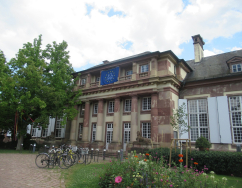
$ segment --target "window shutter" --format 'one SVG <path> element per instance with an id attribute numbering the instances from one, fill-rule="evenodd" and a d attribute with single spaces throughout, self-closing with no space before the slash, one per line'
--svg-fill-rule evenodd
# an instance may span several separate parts
<path id="1" fill-rule="evenodd" d="M 37 135 L 36 133 L 37 137 L 41 137 L 42 128 L 38 129 L 37 127 Z"/>
<path id="2" fill-rule="evenodd" d="M 184 102 L 186 106 L 185 110 L 185 113 L 187 113 L 187 99 L 179 99 L 178 101 L 178 105 L 181 106 L 183 105 Z M 180 136 L 180 139 L 189 139 L 189 132 L 185 132 L 187 133 L 182 133 L 184 134 L 178 136 Z M 185 121 L 188 125 L 188 116 L 186 120 L 185 118 Z"/>
<path id="3" fill-rule="evenodd" d="M 220 143 L 220 132 L 218 115 L 218 111 L 217 98 L 215 97 L 212 97 L 208 98 L 208 109 L 209 125 L 210 141 L 212 143 Z"/>
<path id="4" fill-rule="evenodd" d="M 232 143 L 231 132 L 231 128 L 229 115 L 228 104 L 227 96 L 219 96 L 221 97 L 217 97 L 218 111 L 219 112 L 218 114 L 220 129 L 221 143 Z"/>
<path id="5" fill-rule="evenodd" d="M 30 124 L 28 125 L 27 126 L 27 134 L 31 134 L 31 124 Z"/>

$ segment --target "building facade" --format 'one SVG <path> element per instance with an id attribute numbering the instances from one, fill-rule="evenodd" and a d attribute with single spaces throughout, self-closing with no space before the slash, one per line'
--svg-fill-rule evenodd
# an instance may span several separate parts
<path id="1" fill-rule="evenodd" d="M 170 117 L 178 106 L 185 103 L 188 116 L 187 122 L 190 127 L 189 133 L 181 135 L 181 138 L 187 139 L 191 139 L 193 147 L 197 138 L 204 135 L 212 144 L 212 150 L 229 150 L 234 151 L 237 144 L 242 144 L 242 118 L 241 114 L 242 98 L 242 74 L 241 70 L 242 62 L 242 50 L 235 51 L 208 57 L 203 57 L 203 46 L 205 43 L 200 35 L 196 35 L 192 37 L 194 44 L 194 60 L 186 61 L 177 57 L 172 51 L 158 52 L 148 52 L 109 62 L 105 61 L 101 64 L 80 72 L 73 74 L 79 77 L 76 89 L 82 89 L 83 95 L 79 98 L 83 103 L 75 108 L 80 112 L 72 121 L 67 123 L 66 127 L 60 135 L 56 140 L 67 140 L 74 145 L 80 145 L 83 147 L 88 147 L 113 150 L 124 149 L 131 146 L 136 140 L 138 130 L 142 137 L 151 139 L 152 143 L 152 147 L 166 147 L 170 146 L 171 138 L 178 138 L 177 130 L 170 125 Z M 52 126 L 56 136 L 57 123 Z"/>

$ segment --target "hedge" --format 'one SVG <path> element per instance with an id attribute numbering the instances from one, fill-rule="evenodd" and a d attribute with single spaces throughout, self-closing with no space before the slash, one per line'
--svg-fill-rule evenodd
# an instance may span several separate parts
<path id="1" fill-rule="evenodd" d="M 202 151 L 192 150 L 190 155 L 190 151 L 188 151 L 188 163 L 189 167 L 195 165 L 192 163 L 196 162 L 198 163 L 197 167 L 200 171 L 205 168 L 208 168 L 208 171 L 213 171 L 217 174 L 231 175 L 241 176 L 242 174 L 242 153 L 240 152 L 236 152 L 214 151 Z M 170 148 L 158 148 L 156 149 L 151 149 L 147 152 L 154 157 L 153 160 L 156 160 L 162 156 L 165 161 L 165 162 L 169 163 Z M 172 151 L 171 161 L 176 163 L 176 165 L 179 165 L 178 159 L 179 160 L 178 154 L 180 154 L 180 150 L 176 150 L 176 154 L 174 148 Z M 185 167 L 186 156 L 186 152 L 184 149 L 182 153 L 184 155 L 183 160 L 184 160 L 183 164 Z"/>

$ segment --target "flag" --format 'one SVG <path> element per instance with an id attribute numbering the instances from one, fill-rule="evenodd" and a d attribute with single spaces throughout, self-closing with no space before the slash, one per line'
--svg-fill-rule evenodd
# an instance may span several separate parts
<path id="1" fill-rule="evenodd" d="M 118 81 L 119 71 L 119 67 L 114 68 L 109 70 L 106 70 L 101 72 L 101 83 L 99 84 L 104 85 L 116 82 Z"/>

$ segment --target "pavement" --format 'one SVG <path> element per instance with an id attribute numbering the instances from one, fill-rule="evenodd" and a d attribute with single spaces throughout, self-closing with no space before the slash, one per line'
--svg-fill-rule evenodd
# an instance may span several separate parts
<path id="1" fill-rule="evenodd" d="M 66 169 L 61 169 L 57 167 L 53 169 L 43 168 L 38 168 L 35 163 L 36 154 L 9 154 L 11 153 L 1 154 L 0 152 L 0 188 L 28 188 L 32 187 L 37 188 L 65 188 L 65 183 L 64 178 L 61 174 L 61 172 Z M 105 163 L 109 162 L 112 158 L 106 158 L 105 162 L 100 156 L 98 159 L 98 163 Z M 91 164 L 92 163 L 97 163 L 97 157 L 96 160 L 92 160 Z"/>
<path id="2" fill-rule="evenodd" d="M 38 188 L 65 188 L 65 184 L 64 179 L 61 175 L 61 169 L 57 168 L 51 169 L 46 168 L 42 169 L 37 167 L 35 163 L 36 154 L 0 154 L 0 188 L 27 188 L 31 187 Z"/>

